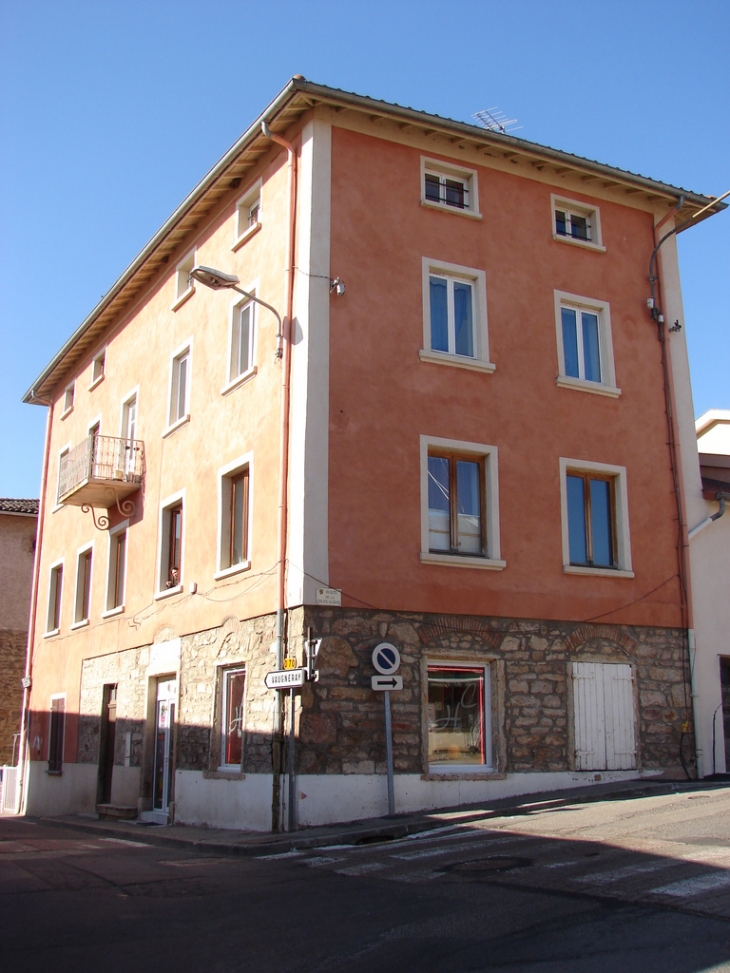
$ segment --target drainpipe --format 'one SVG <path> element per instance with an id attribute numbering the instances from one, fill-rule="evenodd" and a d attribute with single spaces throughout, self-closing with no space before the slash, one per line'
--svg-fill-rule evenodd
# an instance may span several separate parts
<path id="1" fill-rule="evenodd" d="M 32 587 L 25 672 L 22 682 L 23 690 L 18 761 L 19 771 L 17 785 L 19 798 L 18 805 L 19 811 L 24 813 L 26 803 L 24 790 L 26 782 L 26 768 L 28 761 L 26 754 L 29 715 L 28 706 L 32 682 L 33 652 L 35 638 L 38 592 L 43 531 L 44 527 L 53 408 L 53 402 L 38 398 L 33 389 L 31 396 L 33 401 L 48 407 L 41 484 Z"/>
<path id="2" fill-rule="evenodd" d="M 280 482 L 278 544 L 278 597 L 276 639 L 276 669 L 283 669 L 287 636 L 285 629 L 286 595 L 286 571 L 288 520 L 288 479 L 290 424 L 291 346 L 294 289 L 296 223 L 298 184 L 297 156 L 293 145 L 282 137 L 271 132 L 265 119 L 260 125 L 264 136 L 285 148 L 288 155 L 289 177 L 289 222 L 287 244 L 287 287 L 286 312 L 276 355 L 282 359 L 282 383 L 280 437 Z M 283 738 L 284 694 L 277 690 L 274 720 L 272 807 L 272 831 L 279 831 L 281 826 L 281 775 L 283 771 Z"/>
<path id="3" fill-rule="evenodd" d="M 719 510 L 701 522 L 689 531 L 688 538 L 690 541 L 709 525 L 723 516 L 726 510 L 726 501 L 730 498 L 730 494 L 718 493 L 715 498 L 719 503 Z"/>

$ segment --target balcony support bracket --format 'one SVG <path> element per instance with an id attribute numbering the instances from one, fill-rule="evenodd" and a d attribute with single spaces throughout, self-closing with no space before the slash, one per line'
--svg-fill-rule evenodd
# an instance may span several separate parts
<path id="1" fill-rule="evenodd" d="M 121 498 L 115 489 L 109 486 L 106 490 L 110 502 L 108 506 L 115 505 L 121 516 L 132 517 L 136 511 L 136 506 L 134 502 L 128 499 Z M 95 527 L 99 530 L 108 530 L 110 526 L 110 521 L 107 513 L 97 513 L 93 505 L 89 504 L 84 504 L 80 506 L 83 513 L 91 512 Z"/>

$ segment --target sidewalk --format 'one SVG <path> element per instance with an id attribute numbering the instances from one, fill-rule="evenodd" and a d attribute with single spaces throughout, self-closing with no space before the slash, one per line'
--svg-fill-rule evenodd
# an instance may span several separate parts
<path id="1" fill-rule="evenodd" d="M 198 852 L 244 856 L 262 856 L 340 844 L 356 845 L 395 839 L 430 830 L 451 828 L 507 815 L 534 813 L 544 808 L 555 808 L 569 804 L 632 799 L 687 791 L 717 789 L 730 786 L 729 782 L 669 780 L 637 780 L 525 795 L 472 805 L 426 812 L 368 819 L 319 827 L 306 828 L 290 833 L 267 833 L 175 825 L 152 825 L 129 821 L 99 820 L 91 816 L 73 815 L 30 819 L 49 826 L 75 829 L 84 832 L 154 845 L 173 846 Z"/>

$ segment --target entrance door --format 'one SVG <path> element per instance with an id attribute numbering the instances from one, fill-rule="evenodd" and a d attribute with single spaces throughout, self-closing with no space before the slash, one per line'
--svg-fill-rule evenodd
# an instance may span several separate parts
<path id="1" fill-rule="evenodd" d="M 116 719 L 117 685 L 104 685 L 99 746 L 99 769 L 97 795 L 97 803 L 107 804 L 111 803 L 113 770 L 114 766 Z"/>
<path id="2" fill-rule="evenodd" d="M 721 657 L 720 663 L 722 711 L 723 717 L 722 721 L 724 729 L 724 747 L 726 772 L 730 772 L 730 659 Z"/>
<path id="3" fill-rule="evenodd" d="M 576 770 L 612 770 L 635 769 L 636 763 L 635 725 L 632 670 L 630 665 L 583 662 L 573 662 L 573 673 Z"/>
<path id="4" fill-rule="evenodd" d="M 172 793 L 173 755 L 173 737 L 177 688 L 177 681 L 173 678 L 163 678 L 158 680 L 157 688 L 155 749 L 153 789 L 153 810 L 168 811 Z"/>

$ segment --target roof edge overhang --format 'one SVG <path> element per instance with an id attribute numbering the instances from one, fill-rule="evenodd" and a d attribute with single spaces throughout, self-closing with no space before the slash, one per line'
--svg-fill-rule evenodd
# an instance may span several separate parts
<path id="1" fill-rule="evenodd" d="M 223 195 L 236 187 L 236 163 L 247 154 L 255 156 L 254 162 L 271 149 L 271 142 L 261 133 L 261 122 L 265 120 L 273 131 L 280 132 L 287 128 L 304 112 L 319 105 L 326 105 L 339 110 L 349 109 L 410 126 L 430 134 L 442 134 L 458 142 L 462 139 L 479 147 L 490 146 L 508 154 L 526 156 L 537 163 L 553 164 L 607 179 L 612 183 L 665 199 L 669 205 L 684 198 L 680 214 L 696 212 L 710 205 L 702 220 L 726 208 L 726 203 L 714 203 L 711 198 L 572 154 L 465 123 L 314 83 L 295 76 L 186 197 L 69 338 L 24 394 L 22 401 L 28 404 L 49 405 L 48 399 L 67 374 L 101 337 L 113 318 L 118 317 L 167 260 L 170 252 L 177 249 L 182 235 L 187 235 L 194 227 L 185 225 L 206 198 L 212 197 L 203 218 Z"/>

